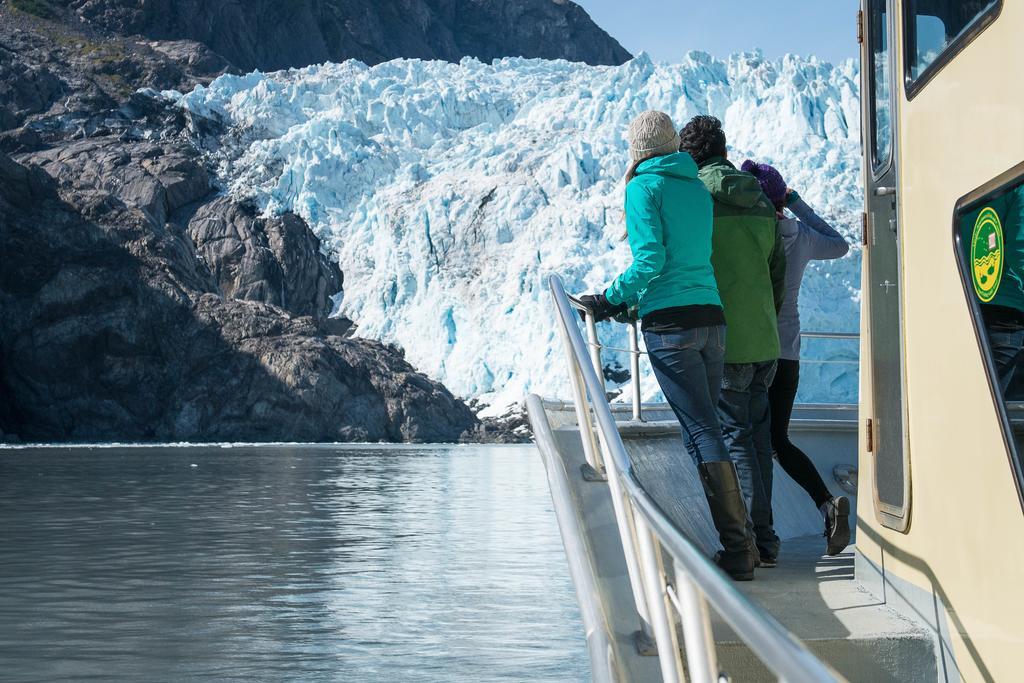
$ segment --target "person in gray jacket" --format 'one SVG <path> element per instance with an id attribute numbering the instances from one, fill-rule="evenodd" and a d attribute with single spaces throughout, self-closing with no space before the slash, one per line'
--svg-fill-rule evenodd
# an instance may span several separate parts
<path id="1" fill-rule="evenodd" d="M 780 465 L 812 498 L 823 515 L 827 555 L 837 555 L 846 548 L 850 540 L 849 516 L 850 502 L 845 496 L 832 496 L 810 458 L 789 440 L 789 425 L 799 383 L 801 330 L 798 306 L 798 298 L 804 273 L 809 261 L 838 259 L 848 254 L 849 246 L 844 237 L 815 213 L 786 183 L 779 172 L 768 164 L 758 164 L 748 160 L 741 168 L 757 177 L 766 195 L 776 206 L 787 264 L 784 302 L 778 317 L 781 351 L 776 374 L 769 392 L 772 445 Z M 796 218 L 784 216 L 787 208 Z"/>

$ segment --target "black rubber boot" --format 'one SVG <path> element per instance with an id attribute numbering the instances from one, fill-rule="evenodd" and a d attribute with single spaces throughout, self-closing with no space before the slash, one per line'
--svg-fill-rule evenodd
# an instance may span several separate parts
<path id="1" fill-rule="evenodd" d="M 747 510 L 741 491 L 735 466 L 733 462 L 704 462 L 698 466 L 714 524 L 719 533 L 720 540 L 724 550 L 716 555 L 715 561 L 732 579 L 739 581 L 753 580 L 756 554 L 747 532 Z"/>

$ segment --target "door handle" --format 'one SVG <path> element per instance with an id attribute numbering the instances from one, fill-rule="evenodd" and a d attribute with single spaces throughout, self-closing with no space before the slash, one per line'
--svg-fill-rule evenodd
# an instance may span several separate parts
<path id="1" fill-rule="evenodd" d="M 880 197 L 894 195 L 896 194 L 896 187 L 887 187 L 881 186 L 874 189 L 874 195 Z"/>

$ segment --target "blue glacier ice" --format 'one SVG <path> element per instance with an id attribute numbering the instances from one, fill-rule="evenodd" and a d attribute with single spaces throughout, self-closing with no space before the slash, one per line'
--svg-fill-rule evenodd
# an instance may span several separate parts
<path id="1" fill-rule="evenodd" d="M 625 131 L 631 118 L 646 108 L 664 109 L 679 126 L 698 113 L 711 113 L 724 120 L 734 161 L 749 157 L 775 164 L 806 200 L 856 244 L 862 199 L 858 75 L 854 61 L 836 66 L 811 58 L 766 59 L 757 51 L 722 60 L 694 51 L 677 64 L 656 63 L 644 54 L 620 67 L 595 67 L 561 61 L 506 59 L 487 64 L 468 58 L 457 64 L 403 59 L 370 67 L 354 61 L 265 74 L 227 75 L 188 94 L 164 93 L 193 114 L 221 121 L 229 130 L 209 152 L 225 190 L 252 200 L 268 213 L 291 210 L 306 218 L 345 273 L 345 290 L 337 299 L 339 310 L 359 323 L 358 334 L 397 344 L 416 367 L 439 379 L 458 395 L 481 398 L 496 411 L 521 400 L 527 392 L 567 397 L 567 376 L 545 281 L 549 273 L 560 273 L 572 292 L 600 291 L 630 260 L 624 234 L 622 176 L 628 165 Z M 811 264 L 802 292 L 801 309 L 806 330 L 855 331 L 858 325 L 860 247 L 841 261 Z M 857 397 L 856 343 L 813 341 L 805 343 L 803 400 L 842 401 Z M 602 324 L 601 337 L 613 346 L 626 346 L 624 329 Z M 647 371 L 640 380 L 646 397 L 657 398 L 657 386 Z M 627 358 L 610 352 L 606 362 L 628 367 Z"/>

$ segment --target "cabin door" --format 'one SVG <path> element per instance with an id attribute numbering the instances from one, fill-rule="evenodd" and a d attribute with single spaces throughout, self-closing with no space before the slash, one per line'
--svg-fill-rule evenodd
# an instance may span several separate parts
<path id="1" fill-rule="evenodd" d="M 875 507 L 882 524 L 904 531 L 909 524 L 909 464 L 905 453 L 902 311 L 901 243 L 898 216 L 897 94 L 894 64 L 898 64 L 899 56 L 893 52 L 894 20 L 890 0 L 865 0 L 863 68 L 867 176 L 866 257 L 868 290 L 863 300 L 869 307 L 870 332 L 869 343 L 873 414 L 864 417 L 871 420 L 869 438 L 875 462 L 874 473 Z"/>

